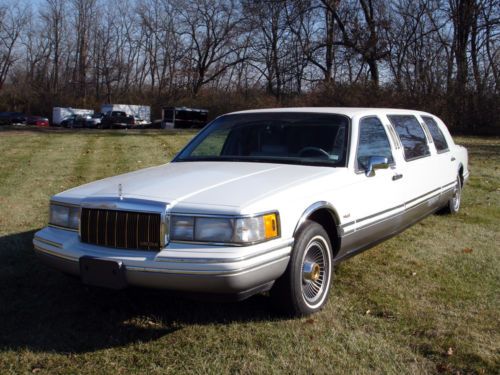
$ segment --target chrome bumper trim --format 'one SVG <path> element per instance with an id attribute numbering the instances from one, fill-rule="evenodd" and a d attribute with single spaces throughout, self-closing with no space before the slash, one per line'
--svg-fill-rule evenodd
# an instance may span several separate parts
<path id="1" fill-rule="evenodd" d="M 78 229 L 71 228 L 60 226 L 53 224 L 49 223 L 48 226 L 54 228 L 64 230 L 71 232 L 78 232 Z"/>
<path id="2" fill-rule="evenodd" d="M 63 248 L 63 245 L 59 243 L 48 240 L 37 236 L 35 236 L 34 239 L 35 240 L 48 245 L 59 248 Z"/>
<path id="3" fill-rule="evenodd" d="M 43 248 L 34 244 L 34 248 L 38 251 L 42 252 L 55 257 L 60 258 L 71 261 L 76 263 L 78 262 L 78 258 L 71 257 L 48 249 Z"/>
<path id="4" fill-rule="evenodd" d="M 215 269 L 209 270 L 171 269 L 173 268 L 141 267 L 139 266 L 125 265 L 125 269 L 132 271 L 146 272 L 167 274 L 188 275 L 230 276 L 244 274 L 244 273 L 257 270 L 284 260 L 289 258 L 291 250 L 284 254 L 282 253 L 270 258 L 249 266 L 226 270 Z M 79 258 L 72 257 L 53 250 L 41 247 L 41 244 L 47 244 L 51 246 L 52 241 L 42 240 L 42 242 L 39 237 L 35 240 L 41 243 L 39 244 L 34 243 L 34 248 L 38 251 L 52 256 L 58 258 L 64 259 L 75 263 L 79 263 Z M 232 260 L 227 258 L 218 263 L 237 263 L 242 260 Z M 285 250 L 289 246 L 283 245 L 282 246 L 274 248 L 273 251 Z M 262 252 L 255 256 L 248 257 L 244 260 L 252 259 L 259 255 L 261 256 L 272 250 L 267 250 L 266 252 Z M 188 261 L 182 263 L 184 264 L 201 264 L 197 258 L 195 261 L 188 262 Z"/>
<path id="5" fill-rule="evenodd" d="M 125 266 L 126 271 L 127 270 L 143 272 L 160 273 L 183 275 L 199 275 L 222 276 L 237 276 L 249 272 L 256 271 L 263 268 L 267 267 L 284 260 L 288 259 L 289 255 L 281 256 L 271 260 L 267 260 L 263 263 L 254 266 L 248 267 L 244 267 L 239 269 L 226 271 L 220 270 L 201 271 L 191 270 L 187 270 L 165 269 L 144 267 L 132 266 Z"/>
<path id="6" fill-rule="evenodd" d="M 156 261 L 162 262 L 177 263 L 193 263 L 197 264 L 199 263 L 203 264 L 210 263 L 234 263 L 247 260 L 258 257 L 267 253 L 285 248 L 293 245 L 294 239 L 292 238 L 285 242 L 263 250 L 253 254 L 236 258 L 197 258 L 157 257 Z"/>

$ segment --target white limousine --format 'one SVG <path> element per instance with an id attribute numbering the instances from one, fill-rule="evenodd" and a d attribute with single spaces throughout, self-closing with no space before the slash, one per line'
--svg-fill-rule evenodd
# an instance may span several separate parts
<path id="1" fill-rule="evenodd" d="M 413 110 L 358 108 L 285 108 L 236 112 L 219 117 L 200 131 L 170 163 L 100 180 L 62 192 L 51 198 L 49 225 L 36 233 L 33 241 L 36 252 L 44 262 L 62 271 L 79 276 L 85 284 L 119 289 L 130 285 L 244 298 L 268 290 L 280 306 L 293 315 L 306 315 L 321 309 L 328 297 L 334 265 L 400 232 L 428 215 L 440 210 L 454 213 L 459 210 L 462 187 L 469 177 L 467 149 L 455 144 L 443 121 L 431 114 Z"/>

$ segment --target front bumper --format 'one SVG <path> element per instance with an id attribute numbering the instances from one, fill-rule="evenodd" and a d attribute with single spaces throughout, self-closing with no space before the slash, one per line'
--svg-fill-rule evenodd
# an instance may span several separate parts
<path id="1" fill-rule="evenodd" d="M 272 282 L 283 274 L 288 264 L 293 240 L 279 239 L 251 246 L 235 247 L 182 244 L 171 243 L 159 252 L 139 251 L 110 248 L 81 243 L 76 232 L 51 227 L 47 227 L 36 233 L 33 242 L 36 253 L 44 263 L 66 273 L 80 276 L 79 258 L 85 256 L 122 262 L 125 269 L 125 277 L 128 285 L 166 289 L 185 292 L 224 294 L 241 294 L 248 293 Z"/>

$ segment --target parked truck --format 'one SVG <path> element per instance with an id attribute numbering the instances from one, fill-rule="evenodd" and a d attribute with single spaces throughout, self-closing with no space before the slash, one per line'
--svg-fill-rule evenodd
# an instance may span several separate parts
<path id="1" fill-rule="evenodd" d="M 129 128 L 135 126 L 135 121 L 134 116 L 130 115 L 123 111 L 109 111 L 104 113 L 104 115 L 101 120 L 100 124 L 98 124 L 97 128 Z"/>
<path id="2" fill-rule="evenodd" d="M 119 104 L 103 104 L 101 107 L 101 111 L 104 115 L 110 112 L 118 112 L 116 111 L 125 112 L 129 116 L 133 116 L 135 124 L 138 125 L 151 124 L 151 111 L 150 106 L 139 105 Z"/>
<path id="3" fill-rule="evenodd" d="M 68 107 L 54 107 L 52 115 L 52 124 L 55 126 L 60 126 L 62 121 L 73 115 L 77 115 L 85 117 L 86 116 L 92 116 L 94 113 L 94 111 L 89 109 L 80 109 Z"/>

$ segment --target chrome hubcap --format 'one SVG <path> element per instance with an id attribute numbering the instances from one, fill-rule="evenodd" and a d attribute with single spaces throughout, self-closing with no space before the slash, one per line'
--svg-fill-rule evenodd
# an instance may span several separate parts
<path id="1" fill-rule="evenodd" d="M 325 290 L 328 286 L 329 278 L 329 267 L 330 267 L 328 259 L 327 246 L 321 237 L 315 237 L 310 242 L 305 250 L 302 262 L 302 294 L 306 302 L 310 304 L 314 304 L 322 299 Z"/>
<path id="2" fill-rule="evenodd" d="M 457 179 L 457 183 L 454 190 L 453 199 L 453 205 L 455 210 L 459 210 L 458 209 L 460 205 L 461 193 L 461 184 L 460 179 Z"/>
<path id="3" fill-rule="evenodd" d="M 315 282 L 313 281 L 318 281 L 320 277 L 321 271 L 320 267 L 317 263 L 311 262 L 305 262 L 303 268 L 303 279 Z"/>

